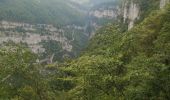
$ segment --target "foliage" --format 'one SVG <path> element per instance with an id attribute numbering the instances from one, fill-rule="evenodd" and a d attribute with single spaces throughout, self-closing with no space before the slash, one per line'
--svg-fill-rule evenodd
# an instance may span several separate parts
<path id="1" fill-rule="evenodd" d="M 60 25 L 71 24 L 75 23 L 74 24 L 82 25 L 84 22 L 83 23 L 83 18 L 84 14 L 81 11 L 77 10 L 76 6 L 71 3 L 67 0 L 49 0 L 51 1 L 43 0 L 1 0 L 0 3 L 0 20 L 15 21 L 31 23 L 40 23 L 45 24 L 43 23 L 49 24 Z"/>
<path id="2" fill-rule="evenodd" d="M 28 50 L 23 48 L 24 47 L 16 46 L 6 46 L 0 49 L 0 69 L 1 67 L 0 74 L 0 99 L 7 99 L 26 100 L 42 100 L 42 98 L 48 98 L 47 94 L 46 87 L 45 83 L 40 75 L 40 73 L 38 70 L 38 65 L 35 64 L 35 59 L 36 59 L 35 55 Z"/>
<path id="3" fill-rule="evenodd" d="M 79 81 L 77 87 L 72 89 L 69 93 L 73 94 L 72 99 L 75 100 L 124 100 L 128 99 L 133 100 L 145 100 L 149 99 L 158 100 L 156 99 L 165 100 L 170 100 L 169 94 L 170 88 L 169 84 L 170 80 L 169 68 L 170 64 L 169 62 L 170 54 L 170 49 L 169 42 L 170 44 L 169 36 L 170 31 L 169 27 L 170 23 L 170 6 L 167 6 L 166 9 L 156 11 L 151 14 L 140 24 L 128 32 L 122 33 L 119 28 L 112 25 L 107 26 L 99 31 L 97 35 L 93 38 L 85 53 L 81 57 L 74 61 L 70 63 L 69 68 L 72 68 L 78 75 L 73 77 Z"/>
<path id="4" fill-rule="evenodd" d="M 30 52 L 26 49 L 20 47 L 14 46 L 12 47 L 8 46 L 0 49 L 0 98 L 5 99 L 30 100 L 53 100 L 57 99 L 62 100 L 169 100 L 170 98 L 169 91 L 170 93 L 170 4 L 164 9 L 159 10 L 153 12 L 142 22 L 129 31 L 123 33 L 119 26 L 116 26 L 111 24 L 107 26 L 100 29 L 95 36 L 91 41 L 88 46 L 86 51 L 78 58 L 74 60 L 63 63 L 59 63 L 55 65 L 41 66 L 35 63 L 36 57 Z"/>

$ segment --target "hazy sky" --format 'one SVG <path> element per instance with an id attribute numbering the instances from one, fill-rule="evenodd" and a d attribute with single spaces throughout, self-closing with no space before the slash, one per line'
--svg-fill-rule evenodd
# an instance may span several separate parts
<path id="1" fill-rule="evenodd" d="M 90 2 L 88 1 L 93 1 L 93 3 L 98 3 L 105 2 L 116 1 L 114 0 L 70 0 L 81 4 L 86 3 Z"/>
<path id="2" fill-rule="evenodd" d="M 70 0 L 72 1 L 80 3 L 86 3 L 90 1 L 91 0 Z"/>

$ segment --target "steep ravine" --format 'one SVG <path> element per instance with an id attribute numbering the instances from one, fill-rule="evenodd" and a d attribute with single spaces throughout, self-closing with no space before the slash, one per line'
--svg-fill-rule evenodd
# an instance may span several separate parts
<path id="1" fill-rule="evenodd" d="M 0 21 L 0 43 L 1 45 L 7 42 L 13 42 L 17 44 L 22 44 L 27 46 L 35 53 L 40 55 L 44 55 L 44 56 L 40 58 L 42 59 L 52 55 L 53 54 L 55 54 L 55 58 L 62 59 L 66 55 L 71 57 L 72 56 L 76 56 L 76 53 L 75 55 L 72 53 L 76 52 L 80 52 L 79 51 L 75 49 L 77 49 L 75 42 L 79 45 L 81 41 L 77 39 L 79 39 L 82 37 L 84 37 L 85 41 L 87 37 L 85 34 L 81 34 L 84 32 L 85 28 L 81 26 L 71 25 L 69 25 L 61 27 L 56 27 L 52 25 L 46 24 L 33 24 L 17 22 L 5 21 Z M 82 48 L 80 45 L 78 48 Z M 60 56 L 57 55 L 61 54 L 60 55 Z"/>
<path id="2" fill-rule="evenodd" d="M 5 42 L 12 41 L 15 43 L 21 43 L 25 44 L 35 53 L 40 54 L 48 52 L 50 56 L 53 55 L 54 52 L 58 52 L 63 51 L 62 56 L 63 57 L 66 55 L 78 55 L 78 53 L 76 53 L 81 51 L 81 48 L 85 47 L 88 42 L 89 38 L 93 37 L 98 29 L 105 25 L 109 23 L 119 23 L 126 26 L 127 24 L 127 29 L 125 30 L 130 30 L 135 25 L 137 21 L 141 20 L 141 13 L 144 12 L 141 6 L 140 0 L 135 1 L 133 0 L 121 0 L 122 3 L 113 2 L 109 3 L 103 3 L 99 5 L 94 5 L 89 9 L 85 12 L 87 13 L 86 17 L 86 25 L 82 25 L 74 24 L 66 25 L 61 27 L 57 27 L 51 24 L 32 24 L 20 22 L 16 22 L 1 20 L 0 23 L 0 44 L 2 44 Z M 162 9 L 169 1 L 170 0 L 160 0 L 160 8 Z M 50 49 L 51 51 L 46 50 L 50 47 L 54 49 Z M 49 44 L 52 42 L 54 44 Z M 54 50 L 57 49 L 58 51 Z"/>

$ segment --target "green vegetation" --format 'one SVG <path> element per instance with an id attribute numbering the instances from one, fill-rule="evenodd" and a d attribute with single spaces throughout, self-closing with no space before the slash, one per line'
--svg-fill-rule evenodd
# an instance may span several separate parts
<path id="1" fill-rule="evenodd" d="M 32 54 L 29 50 L 25 49 L 22 48 L 24 47 L 14 46 L 6 46 L 0 49 L 0 69 L 1 67 L 0 74 L 0 99 L 3 100 L 7 100 L 11 99 L 16 100 L 29 100 L 27 99 L 36 100 L 42 100 L 42 98 L 46 98 L 46 94 L 48 93 L 46 89 L 45 80 L 44 82 L 41 75 L 40 77 L 40 71 L 37 69 L 39 68 L 38 65 L 34 64 L 35 58 L 36 58 L 34 54 Z"/>
<path id="2" fill-rule="evenodd" d="M 91 40 L 88 47 L 80 57 L 76 59 L 72 60 L 67 59 L 65 63 L 60 63 L 53 65 L 42 66 L 36 63 L 36 56 L 30 52 L 25 48 L 18 46 L 14 46 L 8 45 L 0 49 L 0 99 L 5 100 L 75 100 L 169 100 L 170 98 L 170 27 L 170 4 L 164 9 L 154 11 L 146 18 L 139 24 L 129 31 L 123 32 L 119 25 L 110 24 L 100 29 L 95 36 Z M 49 48 L 48 43 L 47 43 L 46 47 Z M 59 50 L 55 46 L 55 50 Z M 49 51 L 53 51 L 53 49 L 49 49 Z M 55 42 L 51 41 L 52 43 L 56 44 Z"/>
<path id="3" fill-rule="evenodd" d="M 48 0 L 50 1 L 44 0 L 1 0 L 0 3 L 0 20 L 15 21 L 31 23 L 53 24 L 56 25 L 75 24 L 81 25 L 85 23 L 83 21 L 84 17 L 84 13 L 78 10 L 74 4 L 70 3 L 70 1 L 66 0 Z"/>
<path id="4" fill-rule="evenodd" d="M 74 25 L 82 27 L 85 25 L 85 13 L 80 9 L 80 5 L 76 4 L 75 4 L 69 0 L 0 0 L 0 21 L 4 20 L 10 22 L 15 22 L 31 24 L 35 25 L 40 24 L 48 24 L 52 25 L 58 29 L 62 29 L 65 31 L 63 32 L 59 32 L 59 34 L 64 34 L 64 36 L 70 40 L 73 46 L 74 52 L 69 52 L 71 57 L 74 57 L 78 55 L 80 51 L 87 43 L 86 41 L 88 37 L 84 34 L 84 30 L 70 29 L 65 27 L 68 25 Z M 63 57 L 62 57 L 65 52 L 69 53 L 63 50 L 61 53 L 62 48 L 59 46 L 59 42 L 57 43 L 53 43 L 55 42 L 54 40 L 52 44 L 51 41 L 46 41 L 46 44 L 43 40 L 43 45 L 47 50 L 46 54 L 43 54 L 43 59 L 54 53 L 55 55 L 55 60 L 61 61 Z M 50 34 L 50 32 L 42 27 L 43 28 L 37 28 L 39 27 L 35 26 L 36 31 L 29 31 L 22 28 L 24 27 L 19 27 L 11 29 L 7 29 L 1 28 L 0 31 L 6 35 L 10 32 L 15 32 L 23 35 L 28 32 L 31 33 L 39 34 L 44 35 Z M 74 36 L 74 37 L 72 35 L 73 31 L 77 31 Z M 55 50 L 53 50 L 57 48 L 61 49 L 59 50 Z M 71 41 L 72 39 L 73 37 L 75 41 Z M 51 48 L 50 50 L 48 49 Z M 57 52 L 59 51 L 60 53 Z"/>
<path id="5" fill-rule="evenodd" d="M 50 55 L 50 56 L 54 55 L 52 54 L 57 55 L 57 59 L 56 56 L 54 58 L 55 61 L 59 61 L 60 60 L 61 62 L 62 58 L 62 55 L 60 54 L 62 50 L 61 44 L 56 41 L 50 40 L 48 41 L 43 41 L 41 44 L 43 45 L 43 49 L 44 47 L 46 51 L 43 55 L 44 57 L 42 58 L 44 58 Z"/>
<path id="6" fill-rule="evenodd" d="M 77 79 L 79 83 L 71 92 L 76 92 L 75 98 L 73 98 L 77 100 L 81 99 L 90 100 L 124 100 L 128 99 L 133 100 L 145 100 L 147 99 L 152 100 L 157 100 L 158 98 L 161 100 L 170 100 L 169 92 L 170 90 L 169 86 L 170 78 L 170 73 L 169 69 L 170 63 L 169 59 L 170 57 L 170 48 L 169 43 L 170 31 L 169 27 L 170 23 L 170 6 L 168 6 L 166 10 L 161 10 L 154 12 L 140 24 L 131 30 L 121 34 L 121 30 L 113 25 L 106 26 L 106 28 L 101 29 L 99 32 L 92 40 L 84 55 L 83 55 L 78 59 L 70 63 L 68 68 L 74 70 L 77 75 Z"/>

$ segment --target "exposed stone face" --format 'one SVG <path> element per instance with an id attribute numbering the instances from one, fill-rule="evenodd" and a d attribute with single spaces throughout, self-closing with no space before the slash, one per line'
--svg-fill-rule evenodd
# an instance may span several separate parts
<path id="1" fill-rule="evenodd" d="M 124 6 L 123 11 L 123 19 L 125 20 L 123 20 L 125 24 L 127 17 L 128 19 L 128 12 L 127 3 L 126 1 L 124 5 L 123 8 Z"/>
<path id="2" fill-rule="evenodd" d="M 111 10 L 105 10 L 99 11 L 101 10 L 94 10 L 96 11 L 91 11 L 90 14 L 90 16 L 93 16 L 97 18 L 117 18 L 118 14 L 117 15 L 117 11 Z"/>
<path id="3" fill-rule="evenodd" d="M 118 21 L 120 20 L 120 17 L 123 17 L 123 21 L 124 25 L 126 22 L 128 25 L 128 29 L 129 31 L 132 27 L 133 28 L 134 25 L 136 20 L 138 20 L 140 16 L 139 17 L 140 12 L 140 8 L 139 5 L 132 0 L 128 1 L 130 0 L 126 0 L 120 5 L 116 5 L 109 7 L 103 8 L 99 8 L 96 10 L 92 10 L 89 14 L 90 16 L 95 17 L 99 19 L 101 18 L 114 19 Z M 100 25 L 96 24 L 96 22 L 92 22 L 92 24 L 91 25 L 96 29 L 100 28 Z"/>
<path id="4" fill-rule="evenodd" d="M 91 31 L 88 35 L 89 38 L 91 38 L 95 35 L 95 31 L 102 27 L 104 22 L 110 21 L 117 20 L 119 16 L 120 14 L 121 16 L 121 7 L 120 9 L 119 5 L 108 5 L 110 6 L 95 7 L 88 12 L 89 21 L 88 25 L 89 24 L 88 26 L 90 26 L 92 30 Z M 113 22 L 109 22 L 107 23 L 112 23 Z"/>
<path id="5" fill-rule="evenodd" d="M 124 23 L 127 22 L 128 24 L 128 29 L 129 31 L 132 27 L 133 28 L 135 21 L 139 19 L 140 15 L 139 17 L 140 12 L 140 8 L 138 4 L 134 3 L 132 0 L 129 2 L 130 1 L 125 1 L 123 7 L 123 15 L 124 21 L 123 19 Z M 160 0 L 160 9 L 162 9 L 166 4 L 170 2 L 170 0 Z"/>
<path id="6" fill-rule="evenodd" d="M 162 9 L 166 4 L 170 2 L 170 0 L 160 0 L 160 9 Z"/>
<path id="7" fill-rule="evenodd" d="M 127 20 L 128 22 L 128 29 L 131 30 L 129 29 L 133 28 L 135 22 L 139 17 L 140 8 L 137 3 L 136 5 L 132 0 L 130 3 L 130 6 L 128 6 L 128 2 L 125 2 L 124 5 L 123 12 L 124 24 Z"/>
<path id="8" fill-rule="evenodd" d="M 117 18 L 120 13 L 120 7 L 118 6 L 109 6 L 107 7 L 103 7 L 91 10 L 89 13 L 89 17 L 90 16 L 98 18 L 109 18 L 110 19 Z"/>
<path id="9" fill-rule="evenodd" d="M 82 31 L 85 30 L 85 27 L 79 26 L 72 24 L 74 25 L 68 25 L 64 28 L 71 29 L 69 28 L 73 29 L 80 30 Z"/>
<path id="10" fill-rule="evenodd" d="M 130 29 L 133 28 L 135 20 L 138 18 L 139 14 L 139 9 L 138 5 L 133 3 L 132 1 L 131 4 L 129 11 L 129 20 L 130 20 L 128 28 Z"/>
<path id="11" fill-rule="evenodd" d="M 26 43 L 30 48 L 33 52 L 37 53 L 41 53 L 45 52 L 45 50 L 41 44 L 42 40 L 43 41 L 53 40 L 59 42 L 61 45 L 63 50 L 65 50 L 69 52 L 71 52 L 73 47 L 72 46 L 70 43 L 70 41 L 65 37 L 63 35 L 64 30 L 62 29 L 58 29 L 56 28 L 52 25 L 41 24 L 33 25 L 25 23 L 9 22 L 5 21 L 1 21 L 0 24 L 0 29 L 3 29 L 3 31 L 0 31 L 0 44 L 2 44 L 4 42 L 12 41 L 16 43 Z M 45 30 L 48 31 L 48 34 L 44 34 L 42 35 L 36 32 L 39 28 L 43 29 L 45 32 Z M 12 29 L 17 30 L 17 28 L 19 28 L 25 31 L 24 33 L 20 32 L 14 32 L 10 30 Z"/>

